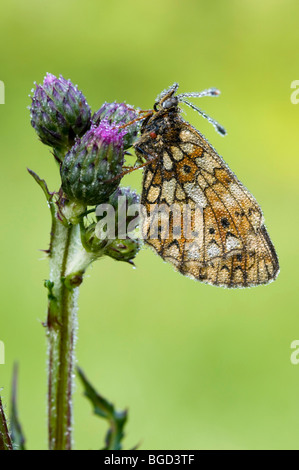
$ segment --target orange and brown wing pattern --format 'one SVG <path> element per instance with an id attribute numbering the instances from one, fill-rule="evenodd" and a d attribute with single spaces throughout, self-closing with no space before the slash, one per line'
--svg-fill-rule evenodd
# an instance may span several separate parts
<path id="1" fill-rule="evenodd" d="M 146 213 L 143 219 L 143 234 L 146 241 L 164 260 L 173 264 L 176 269 L 185 275 L 209 284 L 227 287 L 245 287 L 266 284 L 275 278 L 279 271 L 278 259 L 271 241 L 265 227 L 262 211 L 253 197 L 230 170 L 221 158 L 200 133 L 187 123 L 181 121 L 175 140 L 165 139 L 154 146 L 158 158 L 144 169 L 142 204 L 145 208 Z M 182 218 L 187 206 L 190 225 L 187 234 Z M 174 205 L 176 210 L 170 210 Z"/>

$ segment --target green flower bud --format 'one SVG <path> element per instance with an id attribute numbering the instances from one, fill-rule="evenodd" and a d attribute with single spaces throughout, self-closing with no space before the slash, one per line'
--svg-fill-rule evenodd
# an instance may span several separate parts
<path id="1" fill-rule="evenodd" d="M 140 196 L 133 190 L 129 187 L 120 187 L 110 196 L 109 201 L 109 203 L 113 206 L 116 211 L 120 210 L 119 205 L 120 203 L 124 205 L 125 207 L 126 208 L 134 204 L 139 204 L 140 200 Z"/>
<path id="2" fill-rule="evenodd" d="M 105 102 L 102 106 L 92 117 L 92 123 L 95 125 L 99 125 L 102 120 L 107 120 L 108 122 L 116 124 L 120 126 L 128 123 L 135 120 L 138 116 L 136 110 L 131 106 L 124 103 L 116 103 L 118 102 L 109 103 Z M 140 123 L 136 122 L 124 128 L 126 129 L 126 133 L 124 136 L 124 148 L 125 150 L 132 146 L 136 139 Z"/>
<path id="3" fill-rule="evenodd" d="M 67 154 L 61 166 L 61 170 L 62 188 L 69 200 L 74 200 L 87 205 L 96 205 L 108 201 L 110 195 L 115 191 L 119 184 L 120 178 L 116 178 L 121 174 L 124 160 L 123 137 L 126 131 L 118 129 L 119 127 L 110 125 L 107 121 L 102 121 L 98 127 L 93 127 L 79 140 L 75 144 Z"/>
<path id="4" fill-rule="evenodd" d="M 84 245 L 86 250 L 92 252 L 96 253 L 101 251 L 107 243 L 107 239 L 99 239 L 97 236 L 96 227 L 96 223 L 92 223 L 86 228 L 85 228 L 83 236 L 84 236 Z"/>
<path id="5" fill-rule="evenodd" d="M 132 260 L 136 257 L 141 247 L 141 243 L 139 239 L 132 239 L 128 237 L 127 239 L 116 239 L 109 243 L 105 249 L 104 254 L 116 260 L 121 261 L 129 262 L 133 264 Z"/>

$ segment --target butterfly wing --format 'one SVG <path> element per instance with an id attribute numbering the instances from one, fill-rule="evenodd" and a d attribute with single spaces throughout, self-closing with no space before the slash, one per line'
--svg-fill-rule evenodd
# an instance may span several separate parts
<path id="1" fill-rule="evenodd" d="M 179 138 L 174 142 L 164 142 L 159 157 L 144 169 L 142 204 L 145 209 L 143 220 L 143 232 L 145 240 L 166 261 L 172 263 L 175 268 L 183 274 L 209 284 L 227 287 L 245 287 L 266 284 L 275 279 L 279 271 L 278 257 L 264 225 L 263 214 L 255 199 L 230 170 L 222 159 L 199 132 L 190 125 L 182 122 Z M 174 205 L 189 222 L 187 233 L 184 229 L 182 220 L 175 216 L 172 209 Z M 157 214 L 157 205 L 164 209 Z"/>

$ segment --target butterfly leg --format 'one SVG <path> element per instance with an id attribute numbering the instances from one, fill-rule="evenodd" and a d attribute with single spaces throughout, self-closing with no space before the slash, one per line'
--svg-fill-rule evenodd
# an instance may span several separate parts
<path id="1" fill-rule="evenodd" d="M 109 183 L 121 178 L 126 175 L 132 172 L 140 169 L 143 168 L 159 158 L 159 155 L 158 155 L 154 157 L 144 151 L 140 148 L 139 147 L 135 147 L 138 151 L 147 156 L 144 157 L 147 158 L 147 161 L 137 166 L 134 166 L 130 168 L 126 167 L 125 171 L 121 172 L 120 174 L 113 178 L 102 182 L 105 183 Z M 140 159 L 139 162 L 141 161 Z"/>
<path id="2" fill-rule="evenodd" d="M 138 122 L 146 119 L 146 118 L 151 116 L 153 112 L 151 111 L 153 110 L 139 110 L 138 113 L 142 115 L 141 116 L 131 121 L 124 124 L 119 127 L 121 129 L 128 127 L 136 122 Z"/>

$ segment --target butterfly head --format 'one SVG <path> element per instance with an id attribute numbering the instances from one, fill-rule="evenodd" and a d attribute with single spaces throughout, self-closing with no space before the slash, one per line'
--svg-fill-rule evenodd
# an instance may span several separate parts
<path id="1" fill-rule="evenodd" d="M 174 85 L 173 85 L 169 88 L 163 91 L 157 98 L 153 108 L 156 112 L 164 110 L 168 110 L 172 108 L 177 108 L 179 103 L 179 96 L 175 94 L 179 86 L 176 82 Z"/>
<path id="2" fill-rule="evenodd" d="M 201 92 L 196 92 L 184 93 L 176 95 L 179 85 L 176 83 L 169 88 L 163 91 L 157 98 L 155 103 L 153 107 L 153 116 L 157 117 L 171 110 L 179 112 L 179 102 L 183 103 L 190 107 L 201 115 L 210 122 L 221 135 L 225 135 L 226 133 L 225 129 L 219 123 L 186 99 L 187 98 L 198 98 L 206 96 L 217 96 L 221 93 L 218 89 L 214 88 L 207 89 Z"/>

